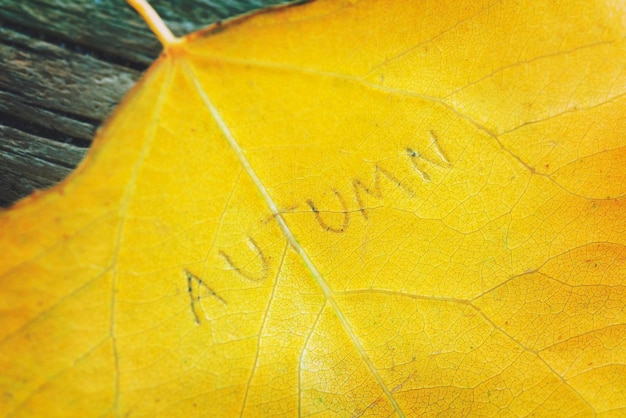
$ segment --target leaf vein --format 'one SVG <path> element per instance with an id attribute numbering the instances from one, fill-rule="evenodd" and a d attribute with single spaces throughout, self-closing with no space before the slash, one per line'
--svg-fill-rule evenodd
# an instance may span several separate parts
<path id="1" fill-rule="evenodd" d="M 202 87 L 193 70 L 186 62 L 182 62 L 183 69 L 195 86 L 199 95 L 221 130 L 238 159 L 271 211 L 290 245 L 294 248 L 313 276 L 317 284 L 338 318 L 353 344 L 357 349 L 370 372 L 381 387 L 395 410 L 401 418 L 405 416 L 400 407 L 361 344 L 345 316 L 334 299 L 332 290 L 306 252 L 294 236 L 268 191 L 256 174 L 236 140 L 225 122 Z"/>

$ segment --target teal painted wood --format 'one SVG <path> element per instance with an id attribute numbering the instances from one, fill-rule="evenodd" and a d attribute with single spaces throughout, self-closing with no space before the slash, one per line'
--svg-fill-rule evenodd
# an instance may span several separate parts
<path id="1" fill-rule="evenodd" d="M 68 175 L 81 160 L 89 146 L 95 130 L 119 102 L 128 90 L 161 51 L 159 43 L 138 15 L 122 0 L 0 0 L 0 206 L 7 206 L 36 189 L 49 187 Z M 175 34 L 180 36 L 217 21 L 281 2 L 277 0 L 153 0 L 152 3 Z"/>

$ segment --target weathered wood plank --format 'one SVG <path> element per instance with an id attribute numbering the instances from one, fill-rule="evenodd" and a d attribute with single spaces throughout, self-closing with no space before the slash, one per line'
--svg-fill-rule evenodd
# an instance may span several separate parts
<path id="1" fill-rule="evenodd" d="M 31 124 L 31 131 L 37 130 L 46 132 L 45 136 L 49 136 L 63 141 L 63 137 L 76 139 L 82 141 L 87 144 L 91 141 L 94 135 L 96 126 L 94 122 L 86 122 L 70 117 L 65 116 L 57 112 L 45 109 L 36 104 L 31 104 L 27 98 L 15 94 L 0 90 L 0 114 L 5 114 L 10 115 L 16 121 L 22 121 Z"/>
<path id="2" fill-rule="evenodd" d="M 102 120 L 113 110 L 120 98 L 134 83 L 140 75 L 139 71 L 97 59 L 87 54 L 78 56 L 74 52 L 46 42 L 38 41 L 10 30 L 2 29 L 0 33 L 12 45 L 0 45 L 0 56 L 3 62 L 3 70 L 0 74 L 0 89 L 20 96 L 30 103 L 36 103 L 38 107 L 58 111 L 94 121 Z"/>
<path id="3" fill-rule="evenodd" d="M 48 187 L 65 178 L 82 158 L 86 149 L 25 133 L 19 130 L 0 125 L 0 134 L 3 139 L 0 143 L 0 166 L 2 170 L 0 174 L 0 187 L 3 191 L 3 198 L 9 201 L 13 201 L 28 194 L 37 188 Z"/>
<path id="4" fill-rule="evenodd" d="M 138 15 L 121 0 L 4 0 L 0 9 L 0 206 L 6 206 L 36 189 L 48 187 L 66 176 L 82 158 L 91 140 L 94 130 L 119 102 L 125 93 L 160 52 L 160 45 Z M 178 1 L 154 0 L 153 4 L 176 35 L 182 35 L 219 20 L 285 1 L 271 0 L 182 0 Z"/>

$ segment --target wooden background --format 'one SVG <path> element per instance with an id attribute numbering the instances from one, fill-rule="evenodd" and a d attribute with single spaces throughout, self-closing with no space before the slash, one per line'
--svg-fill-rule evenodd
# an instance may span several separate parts
<path id="1" fill-rule="evenodd" d="M 160 44 L 135 11 L 122 0 L 0 0 L 0 206 L 7 206 L 36 189 L 49 187 L 68 175 L 86 153 L 96 129 L 160 52 Z M 222 19 L 285 1 L 272 0 L 152 0 L 152 4 L 175 34 L 180 36 Z"/>

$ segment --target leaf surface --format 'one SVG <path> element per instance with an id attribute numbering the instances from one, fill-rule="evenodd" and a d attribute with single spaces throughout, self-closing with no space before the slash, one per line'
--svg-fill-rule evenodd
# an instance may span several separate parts
<path id="1" fill-rule="evenodd" d="M 55 189 L 32 196 L 0 215 L 0 316 L 0 410 L 10 416 L 235 416 L 303 415 L 378 416 L 617 416 L 626 412 L 626 144 L 624 7 L 618 2 L 415 2 L 319 0 L 306 5 L 262 13 L 199 32 L 166 49 L 99 134 L 90 155 L 73 176 Z"/>

